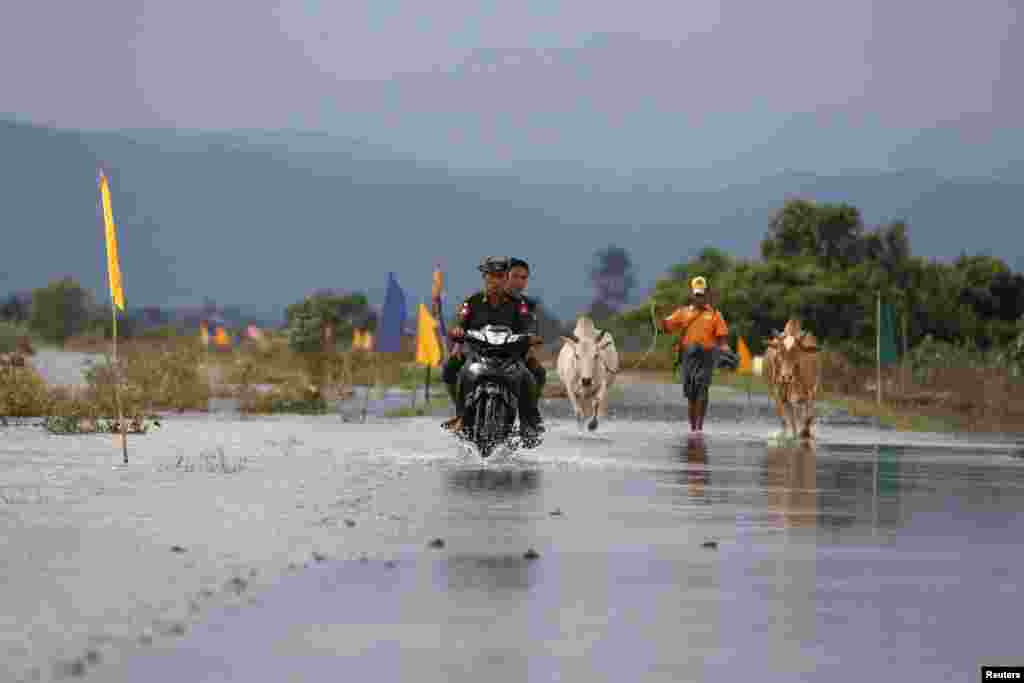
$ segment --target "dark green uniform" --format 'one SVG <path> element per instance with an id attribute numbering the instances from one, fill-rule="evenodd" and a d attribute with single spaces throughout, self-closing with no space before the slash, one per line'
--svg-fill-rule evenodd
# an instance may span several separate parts
<path id="1" fill-rule="evenodd" d="M 487 325 L 505 325 L 512 329 L 514 333 L 536 333 L 536 320 L 527 301 L 516 295 L 506 292 L 500 293 L 497 305 L 493 306 L 487 300 L 486 292 L 480 291 L 467 298 L 460 306 L 456 319 L 456 325 L 465 330 L 479 329 Z M 448 386 L 450 394 L 456 404 L 456 414 L 461 414 L 461 405 L 455 398 L 455 390 L 460 371 L 465 363 L 465 356 L 457 357 L 449 356 L 442 371 L 442 379 Z M 536 390 L 531 386 L 531 399 L 525 407 L 524 416 L 532 417 L 539 422 L 539 416 L 536 412 Z"/>
<path id="2" fill-rule="evenodd" d="M 502 292 L 497 306 L 491 307 L 483 290 L 470 296 L 461 304 L 456 317 L 456 325 L 464 330 L 477 329 L 489 324 L 506 325 L 517 333 L 535 333 L 535 319 L 526 301 L 507 292 Z M 442 371 L 442 378 L 445 383 L 454 386 L 465 360 L 464 356 L 460 357 L 449 356 Z"/>
<path id="3" fill-rule="evenodd" d="M 533 356 L 528 356 L 526 360 L 526 364 L 533 374 L 537 384 L 537 393 L 539 398 L 546 382 L 546 369 Z M 536 308 L 537 304 L 536 300 L 530 298 L 525 295 L 521 295 L 522 300 L 527 303 L 528 310 L 532 319 L 533 333 L 539 334 L 539 320 L 536 314 Z"/>

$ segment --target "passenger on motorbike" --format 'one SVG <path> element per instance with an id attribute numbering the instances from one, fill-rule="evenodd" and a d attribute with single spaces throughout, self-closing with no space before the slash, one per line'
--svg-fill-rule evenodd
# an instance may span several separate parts
<path id="1" fill-rule="evenodd" d="M 534 331 L 539 333 L 536 311 L 537 302 L 523 294 L 528 286 L 530 275 L 530 269 L 528 263 L 524 260 L 512 257 L 509 261 L 508 288 L 511 293 L 518 296 L 527 304 L 528 310 L 533 319 Z M 535 377 L 538 400 L 542 393 L 546 380 L 546 370 L 532 353 L 527 353 L 524 362 Z"/>
<path id="2" fill-rule="evenodd" d="M 491 257 L 484 260 L 478 268 L 483 276 L 485 288 L 465 300 L 459 308 L 456 326 L 450 330 L 449 335 L 454 342 L 462 342 L 466 330 L 476 330 L 488 325 L 506 325 L 515 333 L 533 334 L 532 318 L 527 305 L 522 299 L 507 290 L 508 259 Z M 526 436 L 532 436 L 543 431 L 542 421 L 537 408 L 535 382 L 532 374 L 524 366 L 519 379 L 519 414 L 522 429 Z M 442 371 L 442 378 L 455 405 L 456 417 L 443 423 L 444 428 L 457 432 L 462 429 L 463 415 L 462 398 L 458 392 L 459 377 L 465 361 L 465 354 L 460 345 L 455 345 Z"/>

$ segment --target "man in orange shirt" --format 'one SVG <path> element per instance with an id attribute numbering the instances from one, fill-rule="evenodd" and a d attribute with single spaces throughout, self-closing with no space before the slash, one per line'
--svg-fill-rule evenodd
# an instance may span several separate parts
<path id="1" fill-rule="evenodd" d="M 666 334 L 681 334 L 673 350 L 681 354 L 681 379 L 688 404 L 691 432 L 701 433 L 708 406 L 708 397 L 714 368 L 721 352 L 731 353 L 727 343 L 728 327 L 721 313 L 708 302 L 706 278 L 699 276 L 691 280 L 691 297 L 688 305 L 681 307 L 658 324 Z"/>

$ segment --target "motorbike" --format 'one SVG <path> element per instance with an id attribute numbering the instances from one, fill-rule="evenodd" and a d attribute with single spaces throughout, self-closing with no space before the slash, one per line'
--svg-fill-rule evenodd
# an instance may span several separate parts
<path id="1" fill-rule="evenodd" d="M 498 446 L 511 442 L 519 435 L 515 427 L 518 417 L 520 383 L 524 372 L 528 372 L 521 361 L 530 344 L 530 335 L 514 333 L 510 327 L 498 325 L 488 325 L 478 330 L 466 330 L 464 338 L 467 360 L 460 374 L 458 395 L 464 406 L 462 436 L 475 445 L 483 458 L 489 457 Z M 528 444 L 524 439 L 523 445 L 532 446 L 537 444 L 532 438 Z"/>

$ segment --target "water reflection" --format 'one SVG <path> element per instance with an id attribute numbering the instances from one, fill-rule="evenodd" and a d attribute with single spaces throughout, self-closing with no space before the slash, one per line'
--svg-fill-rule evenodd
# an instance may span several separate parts
<path id="1" fill-rule="evenodd" d="M 885 682 L 926 671 L 935 679 L 964 678 L 980 659 L 1000 661 L 1015 652 L 1021 582 L 1014 568 L 1024 565 L 1019 539 L 1024 532 L 1024 466 L 921 447 L 818 447 L 781 449 L 711 437 L 632 451 L 589 443 L 588 457 L 616 459 L 616 467 L 532 468 L 520 462 L 424 471 L 408 494 L 423 513 L 423 524 L 447 542 L 442 550 L 423 547 L 390 568 L 380 562 L 344 564 L 327 586 L 317 577 L 294 576 L 267 596 L 264 609 L 220 619 L 228 627 L 191 631 L 174 645 L 177 664 L 151 649 L 123 677 L 101 680 L 214 680 L 203 672 L 230 663 L 232 680 L 286 680 L 308 672 L 307 680 L 336 681 L 338 669 L 376 680 L 476 681 L 573 680 L 858 680 L 866 676 Z M 577 449 L 551 450 L 551 461 L 575 457 Z M 708 537 L 721 540 L 715 551 L 700 546 Z M 541 555 L 533 562 L 522 557 L 529 547 Z M 550 516 L 556 505 L 566 514 Z"/>
<path id="2" fill-rule="evenodd" d="M 445 557 L 441 565 L 442 586 L 449 591 L 475 590 L 488 592 L 499 591 L 527 591 L 535 582 L 535 571 L 536 563 L 524 558 L 521 553 L 488 554 L 484 553 L 472 554 L 455 554 Z"/>
<path id="3" fill-rule="evenodd" d="M 815 447 L 809 443 L 793 448 L 768 448 L 763 464 L 762 480 L 767 499 L 769 518 L 774 526 L 787 527 L 815 527 L 818 516 L 817 481 L 817 455 Z"/>
<path id="4" fill-rule="evenodd" d="M 880 529 L 896 527 L 902 523 L 903 514 L 900 501 L 915 485 L 905 478 L 907 473 L 901 463 L 903 447 L 877 446 L 871 449 L 830 447 L 826 452 L 827 458 L 819 464 L 818 480 L 820 512 L 820 527 L 837 532 L 842 529 L 869 526 L 872 534 L 877 534 Z M 838 542 L 838 535 L 832 539 Z"/>
<path id="5" fill-rule="evenodd" d="M 538 490 L 541 484 L 541 474 L 539 469 L 500 468 L 464 468 L 454 469 L 447 472 L 447 486 L 450 491 L 475 494 L 499 493 L 520 494 L 532 493 Z"/>
<path id="6" fill-rule="evenodd" d="M 682 473 L 685 479 L 688 495 L 691 500 L 706 504 L 711 503 L 705 487 L 709 486 L 711 482 L 711 473 L 708 463 L 708 448 L 704 439 L 697 437 L 692 437 L 687 440 L 686 445 L 681 449 L 680 458 L 683 462 Z"/>

